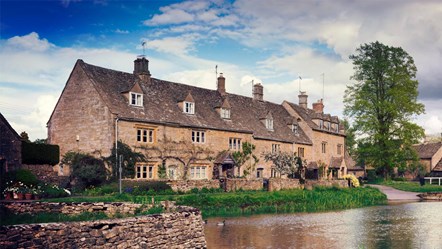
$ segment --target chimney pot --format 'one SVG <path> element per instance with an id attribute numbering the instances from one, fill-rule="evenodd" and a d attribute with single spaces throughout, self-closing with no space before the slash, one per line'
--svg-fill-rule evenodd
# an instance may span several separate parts
<path id="1" fill-rule="evenodd" d="M 139 56 L 134 62 L 134 75 L 137 75 L 141 80 L 146 81 L 150 80 L 150 77 L 151 75 L 149 71 L 149 61 L 143 56 Z"/>

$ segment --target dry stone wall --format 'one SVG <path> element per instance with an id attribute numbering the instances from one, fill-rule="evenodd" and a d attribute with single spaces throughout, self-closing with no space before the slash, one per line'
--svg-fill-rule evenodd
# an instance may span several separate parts
<path id="1" fill-rule="evenodd" d="M 271 191 L 278 191 L 284 189 L 298 189 L 302 188 L 302 187 L 299 182 L 299 179 L 293 179 L 275 178 L 270 178 L 269 181 L 268 190 Z"/>
<path id="2" fill-rule="evenodd" d="M 199 189 L 200 190 L 204 188 L 210 189 L 212 188 L 216 189 L 221 187 L 220 186 L 219 180 L 177 180 L 175 181 L 168 181 L 167 184 L 171 187 L 173 191 L 180 191 L 187 192 L 195 188 Z"/>
<path id="3" fill-rule="evenodd" d="M 0 248 L 88 248 L 183 248 L 206 248 L 206 244 L 204 233 L 203 221 L 199 210 L 189 207 L 180 207 L 177 212 L 120 219 L 114 219 L 84 222 L 77 222 L 55 223 L 3 226 L 0 227 Z"/>
<path id="4" fill-rule="evenodd" d="M 321 180 L 315 181 L 307 180 L 305 184 L 305 188 L 307 189 L 311 189 L 316 186 L 332 187 L 336 186 L 342 188 L 347 188 L 348 186 L 348 181 L 346 180 Z"/>
<path id="5" fill-rule="evenodd" d="M 261 179 L 226 179 L 225 186 L 225 190 L 228 192 L 240 190 L 240 189 L 245 190 L 261 190 L 263 187 L 263 180 Z"/>
<path id="6" fill-rule="evenodd" d="M 17 214 L 21 214 L 28 213 L 26 214 L 45 213 L 61 213 L 69 215 L 75 215 L 80 214 L 84 212 L 102 212 L 108 215 L 113 215 L 117 213 L 124 214 L 134 214 L 137 209 L 141 208 L 146 209 L 150 208 L 150 205 L 145 205 L 132 203 L 118 202 L 102 202 L 92 203 L 88 202 L 74 203 L 61 203 L 39 202 L 6 202 L 1 204 L 5 207 L 11 212 Z"/>

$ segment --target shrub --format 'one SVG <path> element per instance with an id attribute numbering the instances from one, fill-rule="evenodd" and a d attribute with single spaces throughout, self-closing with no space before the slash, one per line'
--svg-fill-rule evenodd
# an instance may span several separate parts
<path id="1" fill-rule="evenodd" d="M 123 184 L 125 193 L 130 193 L 134 195 L 148 195 L 169 193 L 173 193 L 172 189 L 171 188 L 166 182 L 162 181 L 124 181 Z"/>
<path id="2" fill-rule="evenodd" d="M 45 164 L 54 165 L 59 163 L 59 159 L 60 155 L 59 150 L 59 145 L 42 144 L 23 142 L 22 145 L 22 162 L 25 164 Z"/>
<path id="3" fill-rule="evenodd" d="M 8 180 L 15 182 L 21 182 L 25 185 L 27 186 L 36 185 L 40 182 L 39 181 L 35 175 L 29 170 L 25 169 L 18 169 L 18 170 L 10 172 L 8 177 L 9 179 Z"/>

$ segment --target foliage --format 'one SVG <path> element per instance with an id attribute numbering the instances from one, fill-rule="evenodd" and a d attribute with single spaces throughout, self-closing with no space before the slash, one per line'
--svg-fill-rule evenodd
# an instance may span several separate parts
<path id="1" fill-rule="evenodd" d="M 347 87 L 344 100 L 345 106 L 344 113 L 354 119 L 353 128 L 361 135 L 366 135 L 360 139 L 366 146 L 358 148 L 358 157 L 363 156 L 367 163 L 379 169 L 385 178 L 391 174 L 393 168 L 398 164 L 404 165 L 407 160 L 414 159 L 409 157 L 411 145 L 417 142 L 424 134 L 423 129 L 410 121 L 415 116 L 424 112 L 424 107 L 421 103 L 417 103 L 418 89 L 418 82 L 415 78 L 417 70 L 412 57 L 405 52 L 402 48 L 390 47 L 378 42 L 364 44 L 356 49 L 356 54 L 350 55 L 355 71 L 352 77 L 357 82 Z"/>
<path id="2" fill-rule="evenodd" d="M 24 184 L 29 186 L 32 185 L 36 185 L 40 182 L 39 181 L 35 175 L 29 170 L 25 169 L 19 169 L 14 171 L 8 172 L 8 176 L 7 177 L 9 181 L 16 182 L 20 182 Z"/>
<path id="3" fill-rule="evenodd" d="M 60 155 L 59 150 L 59 145 L 52 145 L 48 144 L 38 143 L 22 142 L 22 162 L 25 164 L 45 164 L 54 165 L 59 163 L 59 159 Z"/>
<path id="4" fill-rule="evenodd" d="M 348 180 L 350 180 L 351 185 L 354 187 L 360 187 L 360 185 L 359 180 L 355 177 L 357 176 L 350 174 L 346 174 L 348 175 L 344 175 L 343 178 L 343 179 Z"/>
<path id="5" fill-rule="evenodd" d="M 164 139 L 159 141 L 156 145 L 143 145 L 137 148 L 144 152 L 147 159 L 157 160 L 161 160 L 161 164 L 165 166 L 167 161 L 171 160 L 175 162 L 177 161 L 183 166 L 182 171 L 182 178 L 187 179 L 188 177 L 189 169 L 192 164 L 199 161 L 213 160 L 213 151 L 207 148 L 204 148 L 185 140 L 176 141 L 166 137 Z"/>
<path id="6" fill-rule="evenodd" d="M 31 142 L 29 138 L 29 136 L 27 132 L 25 131 L 24 131 L 20 133 L 21 140 L 25 142 L 29 142 L 27 143 Z"/>
<path id="7" fill-rule="evenodd" d="M 164 160 L 158 167 L 158 177 L 161 179 L 165 179 L 167 178 L 166 165 Z"/>
<path id="8" fill-rule="evenodd" d="M 71 169 L 71 176 L 75 183 L 75 187 L 80 190 L 84 189 L 91 186 L 98 186 L 105 182 L 107 174 L 107 172 L 103 161 L 87 154 L 79 152 L 74 152 L 70 151 L 65 154 L 62 159 L 61 163 L 64 165 L 69 165 Z"/>
<path id="9" fill-rule="evenodd" d="M 36 144 L 47 144 L 47 139 L 37 139 L 33 142 Z"/>
<path id="10" fill-rule="evenodd" d="M 142 162 L 146 160 L 145 156 L 141 153 L 133 151 L 131 147 L 121 141 L 118 141 L 117 145 L 118 149 L 117 150 L 118 158 L 121 154 L 123 158 L 122 167 L 123 168 L 122 175 L 123 178 L 129 177 L 130 178 L 134 178 L 135 174 L 135 166 L 137 162 Z M 116 156 L 115 143 L 114 146 L 109 157 L 103 158 L 109 164 L 107 165 L 111 165 L 112 171 L 112 179 L 118 179 L 119 169 L 118 171 L 119 166 L 117 163 Z"/>
<path id="11" fill-rule="evenodd" d="M 232 155 L 236 163 L 236 167 L 238 168 L 238 172 L 241 172 L 241 167 L 247 162 L 253 158 L 253 162 L 247 167 L 243 171 L 243 175 L 246 176 L 251 173 L 254 169 L 255 165 L 257 164 L 259 160 L 257 156 L 253 154 L 254 150 L 255 150 L 256 146 L 248 142 L 244 142 L 243 144 L 242 142 L 242 150 L 233 152 Z"/>
<path id="12" fill-rule="evenodd" d="M 319 162 L 318 160 L 318 177 L 319 179 L 323 179 L 325 177 L 326 169 L 326 164 L 320 160 Z"/>
<path id="13" fill-rule="evenodd" d="M 288 175 L 294 178 L 295 173 L 296 173 L 303 167 L 303 163 L 301 158 L 296 156 L 296 153 L 294 154 L 289 153 L 285 152 L 278 152 L 276 153 L 269 153 L 265 154 L 265 160 L 266 162 L 271 161 L 273 164 L 275 170 L 281 175 Z"/>
<path id="14" fill-rule="evenodd" d="M 350 154 L 348 155 L 353 156 L 355 155 L 356 145 L 356 140 L 355 131 L 353 127 L 352 127 L 347 119 L 341 120 L 344 127 L 346 136 L 345 139 L 345 150 Z"/>
<path id="15" fill-rule="evenodd" d="M 8 213 L 8 215 L 2 216 L 6 219 L 0 219 L 0 225 L 11 225 L 20 224 L 43 223 L 57 222 L 80 221 L 88 221 L 104 219 L 110 218 L 104 213 L 102 212 L 86 212 L 76 215 L 67 215 L 60 213 L 48 213 L 26 214 L 16 214 Z"/>

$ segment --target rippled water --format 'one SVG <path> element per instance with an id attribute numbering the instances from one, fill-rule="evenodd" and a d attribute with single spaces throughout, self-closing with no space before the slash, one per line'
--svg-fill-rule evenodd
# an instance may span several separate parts
<path id="1" fill-rule="evenodd" d="M 205 232 L 208 248 L 322 248 L 427 248 L 442 249 L 442 202 L 415 202 L 356 209 L 334 212 L 302 214 L 260 215 L 235 218 L 227 218 L 224 226 L 217 225 L 224 219 L 218 218 L 209 219 L 205 227 Z"/>

